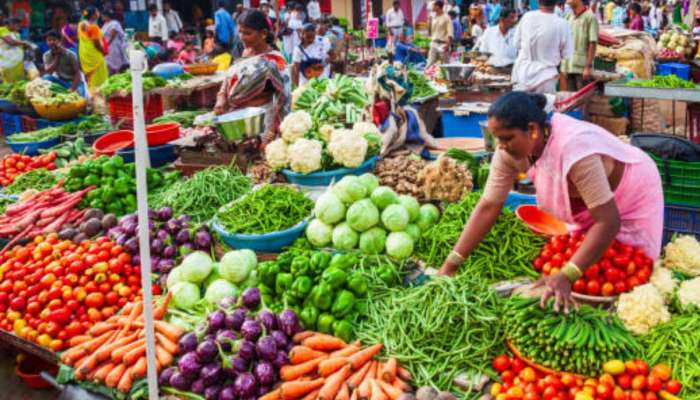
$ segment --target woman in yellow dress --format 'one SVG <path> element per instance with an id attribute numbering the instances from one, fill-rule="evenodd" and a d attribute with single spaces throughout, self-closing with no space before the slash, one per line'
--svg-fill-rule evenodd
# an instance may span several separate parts
<path id="1" fill-rule="evenodd" d="M 23 48 L 28 45 L 19 39 L 19 31 L 21 20 L 17 17 L 13 17 L 9 19 L 7 26 L 0 26 L 0 54 L 3 54 L 0 58 L 0 76 L 4 83 L 13 83 L 25 79 L 24 62 L 24 53 Z"/>
<path id="2" fill-rule="evenodd" d="M 79 49 L 79 54 L 81 67 L 88 83 L 88 86 L 91 91 L 99 87 L 108 77 L 108 68 L 105 60 L 106 50 L 104 46 L 103 35 L 97 23 L 99 16 L 99 11 L 93 7 L 88 7 L 85 14 L 86 20 L 80 22 L 78 27 Z"/>

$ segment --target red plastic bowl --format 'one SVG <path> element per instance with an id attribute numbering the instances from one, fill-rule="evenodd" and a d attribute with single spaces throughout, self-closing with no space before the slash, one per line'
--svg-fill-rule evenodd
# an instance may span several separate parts
<path id="1" fill-rule="evenodd" d="M 157 146 L 162 145 L 179 138 L 180 136 L 180 125 L 177 123 L 164 123 L 160 124 L 154 124 L 146 127 L 146 134 L 149 147 L 150 146 Z"/>
<path id="2" fill-rule="evenodd" d="M 555 217 L 541 210 L 534 205 L 522 205 L 517 208 L 516 213 L 517 217 L 523 221 L 530 229 L 537 233 L 550 236 L 564 235 L 568 233 L 568 230 L 566 224 Z"/>
<path id="3" fill-rule="evenodd" d="M 126 148 L 133 147 L 134 139 L 134 133 L 130 130 L 121 130 L 107 133 L 98 139 L 93 143 L 93 149 L 96 155 L 108 155 L 110 156 L 114 154 L 118 151 Z"/>
<path id="4" fill-rule="evenodd" d="M 52 375 L 56 375 L 58 371 L 58 367 L 43 360 L 31 356 L 27 356 L 16 366 L 15 371 L 16 375 L 22 379 L 29 387 L 36 389 L 47 389 L 53 387 L 40 376 L 40 372 L 45 371 Z"/>

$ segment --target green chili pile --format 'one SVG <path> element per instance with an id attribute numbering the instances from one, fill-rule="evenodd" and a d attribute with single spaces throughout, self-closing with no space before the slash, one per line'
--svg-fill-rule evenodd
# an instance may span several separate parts
<path id="1" fill-rule="evenodd" d="M 279 231 L 291 228 L 310 216 L 314 203 L 302 193 L 295 189 L 287 186 L 273 185 L 264 185 L 260 189 L 252 191 L 217 214 L 218 219 L 226 230 L 231 233 L 246 234 L 261 234 Z"/>
<path id="2" fill-rule="evenodd" d="M 8 185 L 5 192 L 12 194 L 19 194 L 29 189 L 34 189 L 40 191 L 46 190 L 54 186 L 58 182 L 58 177 L 53 173 L 45 168 L 38 168 L 25 173 L 15 178 L 12 184 Z"/>
<path id="3" fill-rule="evenodd" d="M 459 273 L 466 273 L 475 274 L 490 282 L 522 276 L 537 277 L 537 273 L 531 264 L 544 244 L 544 240 L 535 234 L 517 218 L 512 211 L 505 209 L 491 230 L 460 268 Z M 479 199 L 480 193 L 471 193 L 463 198 L 459 203 L 447 205 L 438 223 L 423 233 L 421 238 L 417 243 L 415 254 L 429 265 L 439 267 L 447 257 L 457 242 L 466 222 L 473 211 Z"/>
<path id="4" fill-rule="evenodd" d="M 234 166 L 220 166 L 205 169 L 194 174 L 188 180 L 181 180 L 166 188 L 149 196 L 149 201 L 154 208 L 171 207 L 175 215 L 190 215 L 195 223 L 200 223 L 206 221 L 213 217 L 220 207 L 233 201 L 249 191 L 251 187 L 251 179 L 245 176 Z"/>
<path id="5" fill-rule="evenodd" d="M 417 387 L 426 385 L 444 390 L 454 390 L 453 379 L 463 371 L 490 373 L 489 368 L 492 357 L 504 351 L 505 327 L 500 322 L 502 306 L 501 299 L 487 284 L 476 277 L 468 275 L 462 275 L 455 278 L 433 278 L 424 285 L 408 289 L 404 288 L 389 289 L 375 296 L 367 305 L 366 318 L 359 319 L 355 332 L 362 343 L 384 343 L 386 353 L 396 357 L 413 375 L 413 383 Z"/>
<path id="6" fill-rule="evenodd" d="M 8 205 L 16 203 L 15 202 L 15 200 L 11 199 L 12 198 L 2 196 L 1 198 L 0 196 L 0 215 L 4 214 L 6 209 Z"/>

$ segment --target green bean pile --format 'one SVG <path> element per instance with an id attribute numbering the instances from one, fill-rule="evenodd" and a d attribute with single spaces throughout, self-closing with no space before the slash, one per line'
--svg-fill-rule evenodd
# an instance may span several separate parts
<path id="1" fill-rule="evenodd" d="M 214 216 L 220 207 L 233 201 L 249 191 L 252 184 L 250 178 L 245 176 L 235 167 L 221 166 L 204 169 L 194 174 L 188 180 L 181 180 L 168 187 L 149 196 L 149 201 L 153 208 L 172 207 L 174 215 L 190 215 L 195 223 L 199 223 L 209 220 Z"/>
<path id="2" fill-rule="evenodd" d="M 648 334 L 638 338 L 645 352 L 644 358 L 651 366 L 660 363 L 666 363 L 673 368 L 673 377 L 683 383 L 683 390 L 678 396 L 685 400 L 700 400 L 700 351 L 700 318 L 695 314 L 690 313 L 683 315 L 674 315 L 670 321 L 655 328 Z"/>
<path id="3" fill-rule="evenodd" d="M 413 382 L 416 387 L 427 385 L 445 390 L 454 390 L 453 379 L 463 371 L 476 371 L 487 373 L 492 358 L 504 350 L 505 326 L 500 323 L 501 299 L 487 284 L 474 276 L 462 275 L 456 278 L 435 277 L 423 285 L 408 289 L 402 288 L 390 289 L 373 297 L 367 306 L 367 318 L 357 322 L 356 334 L 363 343 L 384 343 L 386 353 L 396 357 L 413 375 Z"/>
<path id="4" fill-rule="evenodd" d="M 513 278 L 519 276 L 537 277 L 536 271 L 532 268 L 531 263 L 537 256 L 544 243 L 543 239 L 535 234 L 509 210 L 504 209 L 494 226 L 481 243 L 466 260 L 464 265 L 459 269 L 459 273 L 465 273 L 476 274 L 490 282 Z M 468 219 L 479 199 L 480 193 L 470 193 L 458 203 L 447 206 L 438 223 L 423 233 L 417 244 L 415 254 L 429 265 L 439 267 L 447 257 L 456 243 Z"/>
<path id="5" fill-rule="evenodd" d="M 20 175 L 11 184 L 6 187 L 6 192 L 12 194 L 20 194 L 29 189 L 34 189 L 40 191 L 46 190 L 52 187 L 57 183 L 58 179 L 56 175 L 45 168 L 38 168 Z"/>
<path id="6" fill-rule="evenodd" d="M 229 233 L 248 234 L 261 234 L 279 231 L 291 228 L 310 216 L 314 203 L 301 192 L 288 186 L 274 185 L 264 185 L 260 189 L 252 191 L 217 214 L 217 218 Z"/>

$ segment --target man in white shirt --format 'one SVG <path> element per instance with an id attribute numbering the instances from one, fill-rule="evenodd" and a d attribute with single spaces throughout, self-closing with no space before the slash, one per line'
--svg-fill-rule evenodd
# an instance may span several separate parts
<path id="1" fill-rule="evenodd" d="M 537 93 L 551 93 L 555 92 L 559 76 L 558 68 L 562 60 L 570 58 L 573 54 L 573 37 L 569 24 L 563 19 L 553 14 L 557 0 L 539 0 L 539 10 L 528 12 L 522 18 L 515 31 L 514 43 L 518 54 L 512 72 L 512 80 L 515 90 L 519 90 Z"/>
<path id="2" fill-rule="evenodd" d="M 177 11 L 173 10 L 169 2 L 163 2 L 163 13 L 166 20 L 168 32 L 174 32 L 178 33 L 182 31 L 183 26 L 182 22 Z"/>
<path id="3" fill-rule="evenodd" d="M 428 56 L 427 67 L 437 63 L 447 63 L 449 60 L 451 43 L 454 39 L 452 19 L 444 13 L 443 8 L 444 4 L 442 0 L 437 0 L 433 2 L 433 9 L 435 16 L 431 21 L 430 29 L 431 35 L 431 43 Z"/>
<path id="4" fill-rule="evenodd" d="M 320 3 L 316 0 L 310 0 L 307 5 L 307 13 L 310 20 L 315 22 L 316 21 L 320 20 L 321 16 Z"/>
<path id="5" fill-rule="evenodd" d="M 168 39 L 168 28 L 166 20 L 163 15 L 159 13 L 156 5 L 152 3 L 149 7 L 149 16 L 148 29 L 149 39 L 152 41 L 158 42 L 164 45 Z"/>
<path id="6" fill-rule="evenodd" d="M 515 25 L 517 16 L 515 10 L 508 8 L 503 8 L 500 13 L 498 24 L 486 29 L 479 39 L 476 46 L 479 51 L 491 53 L 488 64 L 497 67 L 503 67 L 511 65 L 515 62 L 517 54 L 514 43 Z"/>
<path id="7" fill-rule="evenodd" d="M 395 0 L 392 7 L 386 12 L 385 17 L 385 24 L 388 30 L 389 35 L 388 40 L 389 48 L 392 48 L 393 44 L 398 38 L 402 30 L 405 23 L 405 18 L 403 13 L 400 7 L 400 2 Z"/>

